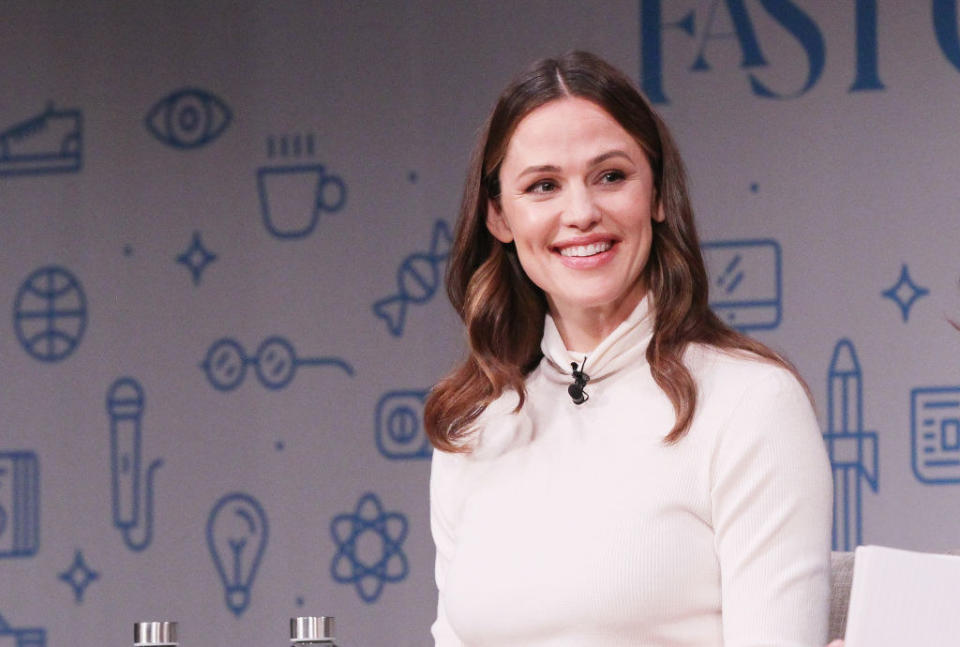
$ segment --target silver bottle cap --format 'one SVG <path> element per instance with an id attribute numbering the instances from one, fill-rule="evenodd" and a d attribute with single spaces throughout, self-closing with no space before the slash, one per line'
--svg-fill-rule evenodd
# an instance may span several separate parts
<path id="1" fill-rule="evenodd" d="M 177 645 L 177 622 L 160 621 L 134 622 L 134 646 L 136 647 Z"/>
<path id="2" fill-rule="evenodd" d="M 334 639 L 334 617 L 326 616 L 313 616 L 309 617 L 298 617 L 290 619 L 290 640 L 295 643 L 304 642 L 331 641 Z"/>

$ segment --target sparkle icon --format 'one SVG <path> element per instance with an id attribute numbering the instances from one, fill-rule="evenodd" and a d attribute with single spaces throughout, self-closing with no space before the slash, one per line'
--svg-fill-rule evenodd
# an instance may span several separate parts
<path id="1" fill-rule="evenodd" d="M 331 565 L 331 573 L 334 581 L 355 585 L 358 595 L 368 604 L 377 601 L 385 584 L 403 580 L 409 572 L 408 560 L 402 551 L 402 545 L 407 536 L 408 524 L 406 517 L 398 512 L 385 512 L 379 498 L 374 493 L 366 493 L 358 501 L 354 513 L 337 515 L 331 522 L 331 533 L 337 545 L 337 553 Z"/>
<path id="2" fill-rule="evenodd" d="M 176 262 L 183 265 L 190 270 L 194 284 L 198 285 L 202 277 L 202 273 L 210 263 L 217 259 L 217 255 L 209 251 L 202 243 L 199 231 L 194 231 L 191 243 L 185 251 L 176 257 Z"/>
<path id="3" fill-rule="evenodd" d="M 95 580 L 99 578 L 99 574 L 91 569 L 86 563 L 81 550 L 77 549 L 75 553 L 74 559 L 71 565 L 63 572 L 58 574 L 58 578 L 70 585 L 74 592 L 75 600 L 78 604 L 82 603 L 86 588 Z"/>
<path id="4" fill-rule="evenodd" d="M 910 311 L 914 303 L 919 299 L 929 294 L 929 290 L 914 283 L 910 276 L 907 265 L 903 263 L 900 275 L 896 283 L 891 287 L 881 293 L 883 297 L 887 298 L 895 302 L 901 310 L 903 321 L 907 322 L 909 317 Z"/>

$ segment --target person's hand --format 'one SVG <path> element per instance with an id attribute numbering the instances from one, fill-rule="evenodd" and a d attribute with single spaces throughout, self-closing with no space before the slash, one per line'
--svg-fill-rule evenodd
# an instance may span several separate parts
<path id="1" fill-rule="evenodd" d="M 844 647 L 844 641 L 841 639 L 836 639 L 829 643 L 826 647 Z"/>

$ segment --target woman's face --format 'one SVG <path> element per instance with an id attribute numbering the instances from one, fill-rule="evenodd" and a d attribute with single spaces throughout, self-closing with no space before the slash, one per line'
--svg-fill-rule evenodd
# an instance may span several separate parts
<path id="1" fill-rule="evenodd" d="M 653 219 L 663 221 L 662 209 L 652 213 L 654 192 L 651 168 L 641 147 L 603 108 L 583 98 L 560 98 L 536 109 L 521 120 L 509 142 L 499 174 L 501 196 L 488 205 L 487 228 L 502 243 L 514 242 L 521 265 L 531 280 L 545 292 L 552 316 L 575 322 L 593 314 L 623 321 L 647 292 L 640 278 L 650 253 Z"/>

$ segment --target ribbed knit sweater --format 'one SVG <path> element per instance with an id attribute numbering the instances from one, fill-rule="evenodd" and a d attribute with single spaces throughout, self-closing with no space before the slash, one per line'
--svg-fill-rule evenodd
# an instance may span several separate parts
<path id="1" fill-rule="evenodd" d="M 698 386 L 698 401 L 690 431 L 676 444 L 663 443 L 675 420 L 673 405 L 653 380 L 644 354 L 654 325 L 646 300 L 586 358 L 588 401 L 576 406 L 568 394 L 572 362 L 582 363 L 584 356 L 567 351 L 552 319 L 547 317 L 542 347 L 545 357 L 526 380 L 527 401 L 516 414 L 517 394 L 509 392 L 493 402 L 479 418 L 470 454 L 434 453 L 431 481 L 431 524 L 437 551 L 438 616 L 431 630 L 438 647 L 504 647 L 631 646 L 822 647 L 826 642 L 832 497 L 831 476 L 818 425 L 804 389 L 789 371 L 765 361 L 701 346 L 690 347 L 683 358 Z"/>

